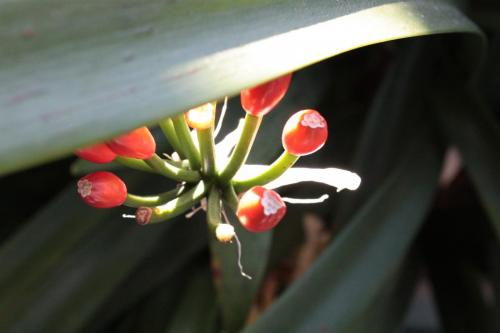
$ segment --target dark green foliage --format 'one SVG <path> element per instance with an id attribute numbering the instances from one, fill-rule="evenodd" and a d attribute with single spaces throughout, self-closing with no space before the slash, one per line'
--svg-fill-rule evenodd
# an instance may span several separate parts
<path id="1" fill-rule="evenodd" d="M 75 1 L 0 0 L 0 174 L 17 172 L 0 179 L 2 191 L 2 225 L 0 237 L 0 333 L 165 332 L 317 332 L 354 333 L 421 332 L 469 332 L 500 333 L 500 123 L 500 5 L 494 0 L 469 1 L 422 0 L 418 1 L 234 1 L 107 1 L 98 5 Z M 206 101 L 237 94 L 240 89 L 290 71 L 296 71 L 288 95 L 264 121 L 248 161 L 267 164 L 281 152 L 281 128 L 291 113 L 304 108 L 318 108 L 328 119 L 331 136 L 324 149 L 298 163 L 305 166 L 336 166 L 356 172 L 364 179 L 359 191 L 334 193 L 326 204 L 290 207 L 286 219 L 272 232 L 256 235 L 238 229 L 243 246 L 243 264 L 252 281 L 239 276 L 235 244 L 219 244 L 208 234 L 203 212 L 188 220 L 184 218 L 142 228 L 120 217 L 127 209 L 95 210 L 78 201 L 73 174 L 88 173 L 94 166 L 67 159 L 24 171 L 29 166 L 63 157 L 76 147 L 173 114 Z M 288 269 L 305 238 L 302 223 L 306 213 L 319 215 L 333 239 L 307 272 L 292 283 L 281 285 L 274 303 L 249 324 L 248 315 L 269 274 Z M 409 309 L 417 313 L 423 309 L 411 305 L 419 285 L 431 286 L 439 323 L 434 328 L 404 321 Z M 111 166 L 136 193 L 156 193 L 174 185 L 156 176 Z M 438 183 L 448 147 L 455 146 L 461 154 L 464 166 L 449 186 Z M 284 187 L 284 196 L 313 197 L 326 191 L 319 184 Z M 238 97 L 231 99 L 223 134 L 232 129 L 242 115 Z"/>

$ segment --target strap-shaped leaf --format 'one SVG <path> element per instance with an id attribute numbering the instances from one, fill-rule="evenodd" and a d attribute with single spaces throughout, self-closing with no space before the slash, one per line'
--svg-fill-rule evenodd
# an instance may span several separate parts
<path id="1" fill-rule="evenodd" d="M 378 295 L 374 297 L 372 302 L 358 319 L 350 332 L 355 333 L 363 333 L 367 332 L 374 333 L 380 333 L 395 332 L 399 328 L 408 308 L 419 277 L 418 266 L 419 263 L 415 255 L 410 255 L 404 262 L 402 266 L 389 278 L 385 282 Z"/>
<path id="2" fill-rule="evenodd" d="M 0 175 L 68 154 L 74 148 L 107 138 L 142 124 L 146 124 L 222 96 L 235 94 L 241 89 L 352 49 L 389 40 L 440 33 L 460 32 L 477 33 L 477 28 L 448 0 L 409 0 L 395 2 L 391 0 L 292 1 L 250 0 L 238 1 L 220 0 L 215 3 L 196 0 L 176 2 L 153 0 L 131 3 L 124 0 L 105 1 L 93 6 L 81 1 L 2 0 L 0 4 L 0 83 Z"/>
<path id="3" fill-rule="evenodd" d="M 192 269 L 192 273 L 188 280 L 187 286 L 179 299 L 176 307 L 173 313 L 172 318 L 167 324 L 165 333 L 188 332 L 216 332 L 216 322 L 217 317 L 215 293 L 211 278 L 211 273 L 207 264 L 196 269 Z M 146 331 L 151 330 L 150 326 L 146 326 Z"/>
<path id="4" fill-rule="evenodd" d="M 351 332 L 356 325 L 360 315 L 365 311 L 382 287 L 384 283 L 399 266 L 424 217 L 431 202 L 440 166 L 438 154 L 427 141 L 423 140 L 410 147 L 394 172 L 360 210 L 309 271 L 277 300 L 254 324 L 244 331 L 248 333 L 268 331 L 277 332 L 309 332 L 322 330 L 340 332 Z"/>
<path id="5" fill-rule="evenodd" d="M 492 222 L 498 236 L 500 239 L 500 179 L 499 175 L 500 165 L 500 127 L 491 113 L 479 100 L 477 96 L 462 88 L 454 86 L 454 93 L 447 89 L 438 90 L 442 95 L 435 95 L 435 106 L 442 127 L 446 132 L 449 141 L 457 146 L 464 159 L 466 167 L 478 192 L 480 198 Z"/>

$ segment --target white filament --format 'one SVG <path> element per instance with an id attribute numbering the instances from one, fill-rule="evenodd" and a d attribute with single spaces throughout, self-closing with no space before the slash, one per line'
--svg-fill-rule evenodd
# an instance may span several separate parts
<path id="1" fill-rule="evenodd" d="M 242 252 L 242 248 L 241 243 L 235 231 L 234 236 L 235 241 L 236 239 L 237 251 L 237 264 L 239 268 L 240 272 L 240 275 L 250 280 L 252 279 L 252 277 L 244 272 L 243 267 L 241 262 Z M 221 210 L 224 219 L 227 224 L 231 225 L 229 220 L 226 214 L 224 209 Z"/>
<path id="2" fill-rule="evenodd" d="M 224 98 L 224 102 L 218 122 L 216 128 L 214 132 L 214 139 L 216 138 L 220 131 L 222 127 L 222 125 L 225 115 L 227 108 L 228 97 L 227 96 Z"/>
<path id="3" fill-rule="evenodd" d="M 293 204 L 310 204 L 319 203 L 323 202 L 329 198 L 329 196 L 328 194 L 324 194 L 318 198 L 308 198 L 306 199 L 296 198 L 282 197 L 282 200 L 285 202 Z"/>

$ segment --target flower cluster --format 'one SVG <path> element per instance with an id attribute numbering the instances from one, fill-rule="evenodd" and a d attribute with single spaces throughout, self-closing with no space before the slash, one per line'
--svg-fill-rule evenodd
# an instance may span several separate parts
<path id="1" fill-rule="evenodd" d="M 156 142 L 147 127 L 139 128 L 106 142 L 76 150 L 76 156 L 95 163 L 106 163 L 114 161 L 135 169 L 160 174 L 178 182 L 178 186 L 171 190 L 151 196 L 141 196 L 128 193 L 125 183 L 113 173 L 101 171 L 86 175 L 77 182 L 78 192 L 83 200 L 92 207 L 109 208 L 123 205 L 137 209 L 134 217 L 139 226 L 161 222 L 187 212 L 200 201 L 207 212 L 207 221 L 217 239 L 223 242 L 231 241 L 234 236 L 234 229 L 227 220 L 224 206 L 229 207 L 244 227 L 251 232 L 263 232 L 276 226 L 282 219 L 286 212 L 285 198 L 281 198 L 269 185 L 293 173 L 293 166 L 299 157 L 316 152 L 325 144 L 328 136 L 328 126 L 321 114 L 313 109 L 302 110 L 292 115 L 285 124 L 282 135 L 283 154 L 270 166 L 253 166 L 245 164 L 262 120 L 285 96 L 291 81 L 291 73 L 241 92 L 241 104 L 246 113 L 237 130 L 229 135 L 220 143 L 216 145 L 214 139 L 214 131 L 216 115 L 216 102 L 211 102 L 164 120 L 159 125 L 175 152 L 163 158 L 156 154 Z M 288 179 L 287 183 L 297 182 Z"/>

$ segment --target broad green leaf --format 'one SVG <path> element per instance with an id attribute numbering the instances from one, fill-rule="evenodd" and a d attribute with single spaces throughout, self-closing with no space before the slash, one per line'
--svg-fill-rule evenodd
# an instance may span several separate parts
<path id="1" fill-rule="evenodd" d="M 418 280 L 418 262 L 415 256 L 410 255 L 404 262 L 402 266 L 389 278 L 385 282 L 378 294 L 367 308 L 363 314 L 359 316 L 354 328 L 349 332 L 356 333 L 363 333 L 367 332 L 374 333 L 378 333 L 397 332 L 406 313 Z"/>
<path id="2" fill-rule="evenodd" d="M 168 324 L 164 333 L 190 332 L 203 333 L 216 332 L 215 326 L 217 317 L 216 308 L 216 300 L 214 288 L 211 278 L 211 273 L 207 264 L 197 269 L 193 269 L 188 280 L 186 287 L 179 300 L 176 309 L 173 314 L 172 319 Z"/>
<path id="3" fill-rule="evenodd" d="M 244 332 L 307 332 L 324 330 L 339 332 L 350 332 L 382 287 L 384 283 L 399 266 L 424 217 L 431 202 L 440 165 L 438 155 L 425 138 L 410 147 L 393 173 L 357 213 L 312 267 L 277 300 L 254 324 L 247 328 Z"/>
<path id="4" fill-rule="evenodd" d="M 171 276 L 161 287 L 156 289 L 146 297 L 146 299 L 127 312 L 132 312 L 137 311 L 139 314 L 134 332 L 163 332 L 165 328 L 173 318 L 171 317 L 176 313 L 183 296 L 183 292 L 192 276 L 192 270 L 185 269 Z M 108 329 L 101 332 L 108 332 L 111 330 Z M 86 332 L 96 332 L 88 330 Z"/>
<path id="5" fill-rule="evenodd" d="M 479 101 L 477 97 L 469 91 L 456 86 L 453 92 L 447 89 L 439 90 L 440 95 L 435 95 L 435 106 L 441 125 L 448 137 L 449 142 L 457 146 L 464 160 L 466 168 L 471 177 L 486 211 L 492 222 L 498 236 L 500 239 L 500 179 L 499 175 L 500 165 L 500 127 L 494 117 L 484 105 Z"/>
<path id="6" fill-rule="evenodd" d="M 497 320 L 497 314 L 494 309 L 485 298 L 484 287 L 484 277 L 481 276 L 481 272 L 463 257 L 455 256 L 456 251 L 446 251 L 446 249 L 441 249 L 440 253 L 428 254 L 427 264 L 429 275 L 433 288 L 438 309 L 441 317 L 440 321 L 443 327 L 447 332 L 474 331 L 488 333 L 498 332 L 498 326 L 494 328 L 494 321 Z"/>
<path id="7" fill-rule="evenodd" d="M 478 34 L 478 29 L 448 0 L 408 0 L 404 1 L 380 0 L 300 1 L 248 0 L 240 1 L 218 0 L 210 3 L 198 0 L 176 2 L 155 0 L 132 2 L 125 0 L 108 1 L 93 5 L 78 0 L 1 0 L 0 5 L 0 80 L 2 87 L 0 91 L 0 174 L 6 173 L 63 156 L 75 148 L 108 138 L 142 124 L 149 124 L 207 101 L 235 94 L 241 89 L 353 49 L 389 40 L 441 33 L 465 32 Z"/>

